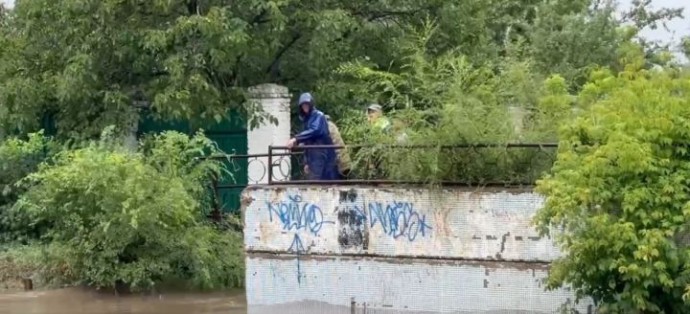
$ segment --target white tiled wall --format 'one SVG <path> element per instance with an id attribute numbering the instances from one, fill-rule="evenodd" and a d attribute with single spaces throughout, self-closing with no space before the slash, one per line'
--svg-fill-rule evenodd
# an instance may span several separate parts
<path id="1" fill-rule="evenodd" d="M 526 190 L 490 190 L 478 191 L 463 189 L 438 190 L 398 188 L 380 189 L 368 187 L 317 187 L 277 186 L 248 188 L 244 193 L 245 245 L 247 252 L 247 295 L 251 313 L 270 313 L 277 310 L 295 309 L 292 313 L 351 313 L 350 302 L 353 297 L 361 313 L 366 302 L 368 313 L 554 313 L 564 303 L 573 299 L 572 293 L 565 290 L 546 292 L 541 284 L 547 273 L 548 263 L 560 255 L 551 240 L 539 237 L 530 226 L 530 220 L 543 201 L 539 195 Z M 585 314 L 590 301 L 578 307 Z"/>

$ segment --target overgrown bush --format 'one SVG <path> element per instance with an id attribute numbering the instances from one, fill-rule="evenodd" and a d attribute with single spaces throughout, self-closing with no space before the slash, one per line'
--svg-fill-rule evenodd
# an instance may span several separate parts
<path id="1" fill-rule="evenodd" d="M 625 53 L 626 70 L 617 75 L 605 70 L 595 72 L 576 100 L 584 111 L 579 118 L 568 123 L 561 131 L 558 157 L 551 175 L 539 182 L 537 191 L 546 196 L 545 207 L 538 212 L 535 221 L 542 235 L 555 236 L 556 242 L 565 255 L 552 265 L 548 286 L 552 288 L 570 285 L 579 297 L 590 296 L 598 303 L 600 311 L 606 313 L 690 313 L 690 191 L 690 76 L 675 69 L 643 70 L 644 61 L 639 50 L 631 49 Z"/>
<path id="2" fill-rule="evenodd" d="M 39 164 L 49 159 L 57 150 L 58 146 L 40 132 L 31 134 L 25 139 L 10 137 L 0 143 L 0 242 L 17 241 L 25 241 L 37 238 L 41 231 L 42 226 L 26 220 L 26 216 L 9 210 L 25 190 L 24 188 L 15 184 L 29 174 L 37 170 Z"/>
<path id="3" fill-rule="evenodd" d="M 0 247 L 0 292 L 4 289 L 13 290 L 24 289 L 22 283 L 22 279 L 31 278 L 35 287 L 42 287 L 48 285 L 43 279 L 50 276 L 44 276 L 41 274 L 49 274 L 59 272 L 60 265 L 44 264 L 40 262 L 45 259 L 43 246 L 39 245 L 24 245 L 13 243 L 3 243 Z"/>
<path id="4" fill-rule="evenodd" d="M 474 64 L 465 56 L 452 52 L 439 57 L 431 57 L 424 47 L 434 30 L 430 27 L 417 34 L 419 39 L 403 41 L 401 48 L 407 55 L 405 66 L 399 74 L 376 69 L 364 61 L 343 65 L 338 72 L 353 83 L 353 91 L 374 95 L 373 99 L 388 109 L 387 115 L 393 122 L 393 128 L 386 134 L 374 131 L 364 120 L 364 112 L 353 111 L 338 123 L 348 144 L 376 145 L 357 150 L 354 157 L 356 172 L 359 177 L 372 177 L 370 169 L 375 168 L 377 176 L 396 180 L 433 182 L 452 181 L 517 183 L 533 181 L 549 168 L 554 157 L 555 149 L 523 148 L 505 148 L 508 142 L 546 142 L 554 140 L 557 127 L 563 120 L 571 117 L 571 106 L 554 100 L 569 99 L 566 82 L 556 75 L 540 85 L 543 79 L 532 73 L 530 62 L 518 62 L 507 57 L 500 66 Z M 470 145 L 492 144 L 497 146 L 486 148 L 473 147 L 455 148 L 447 146 Z M 427 148 L 391 148 L 386 145 L 422 145 Z"/>
<path id="5" fill-rule="evenodd" d="M 184 281 L 198 288 L 221 288 L 242 285 L 243 273 L 241 236 L 237 232 L 217 230 L 209 224 L 203 214 L 208 205 L 206 188 L 211 177 L 220 175 L 223 169 L 219 162 L 201 158 L 217 152 L 217 147 L 200 133 L 190 138 L 180 133 L 167 132 L 145 141 L 138 152 L 129 151 L 107 136 L 80 148 L 61 152 L 56 155 L 52 164 L 42 164 L 37 171 L 27 176 L 20 184 L 26 190 L 11 211 L 28 215 L 34 223 L 41 223 L 48 226 L 40 240 L 43 253 L 40 262 L 50 280 L 104 287 L 126 285 L 134 289 L 147 289 L 167 280 Z"/>

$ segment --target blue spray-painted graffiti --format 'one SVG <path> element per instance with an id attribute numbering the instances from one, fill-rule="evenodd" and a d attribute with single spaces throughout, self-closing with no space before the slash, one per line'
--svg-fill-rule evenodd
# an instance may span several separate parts
<path id="1" fill-rule="evenodd" d="M 336 222 L 324 220 L 323 213 L 319 206 L 304 201 L 300 195 L 292 195 L 288 197 L 288 201 L 277 203 L 273 203 L 267 202 L 269 214 L 269 220 L 273 222 L 273 216 L 276 215 L 282 224 L 283 230 L 290 231 L 297 231 L 306 230 L 317 236 L 324 224 L 333 224 Z"/>
<path id="2" fill-rule="evenodd" d="M 341 207 L 339 216 L 341 224 L 359 225 L 363 222 L 368 222 L 369 228 L 373 228 L 378 225 L 382 228 L 385 234 L 395 239 L 403 237 L 411 242 L 416 240 L 418 236 L 426 237 L 432 228 L 425 215 L 418 212 L 415 208 L 413 203 L 401 201 L 393 201 L 389 203 L 377 202 L 370 202 L 366 205 L 366 209 L 351 203 Z M 345 245 L 344 240 L 340 245 Z"/>
<path id="3" fill-rule="evenodd" d="M 300 235 L 295 234 L 292 242 L 288 250 L 289 253 L 293 253 L 297 255 L 297 278 L 298 284 L 301 284 L 302 273 L 301 268 L 300 259 L 300 255 L 304 253 L 306 251 L 302 242 L 299 236 Z"/>
<path id="4" fill-rule="evenodd" d="M 418 235 L 425 237 L 428 231 L 432 229 L 426 220 L 426 215 L 418 213 L 415 209 L 414 204 L 407 202 L 393 201 L 392 203 L 386 204 L 379 202 L 372 202 L 368 204 L 369 223 L 371 228 L 380 225 L 384 232 L 395 239 L 402 237 L 406 237 L 410 241 L 414 241 Z"/>
<path id="5" fill-rule="evenodd" d="M 278 218 L 284 231 L 294 231 L 295 233 L 291 244 L 287 251 L 297 255 L 297 279 L 299 285 L 303 276 L 299 256 L 307 252 L 299 235 L 299 231 L 306 231 L 317 237 L 324 224 L 336 224 L 332 221 L 324 220 L 323 212 L 319 206 L 303 201 L 302 195 L 289 195 L 287 201 L 276 203 L 266 202 L 269 214 L 269 221 L 273 223 L 274 215 Z"/>
<path id="6" fill-rule="evenodd" d="M 411 202 L 399 201 L 393 201 L 389 203 L 378 202 L 360 203 L 349 198 L 357 198 L 354 196 L 340 200 L 338 213 L 337 217 L 341 228 L 338 241 L 342 247 L 360 247 L 365 250 L 368 245 L 369 233 L 366 226 L 372 229 L 379 225 L 386 235 L 396 239 L 404 238 L 411 242 L 416 240 L 420 236 L 425 238 L 432 228 L 425 215 L 419 213 Z M 297 280 L 300 285 L 304 276 L 299 257 L 308 251 L 299 235 L 300 231 L 309 233 L 317 237 L 325 224 L 335 224 L 335 222 L 326 220 L 320 206 L 304 201 L 301 195 L 289 195 L 286 201 L 276 203 L 266 202 L 269 214 L 269 221 L 273 222 L 275 216 L 284 231 L 294 231 L 292 241 L 287 251 L 297 255 Z"/>

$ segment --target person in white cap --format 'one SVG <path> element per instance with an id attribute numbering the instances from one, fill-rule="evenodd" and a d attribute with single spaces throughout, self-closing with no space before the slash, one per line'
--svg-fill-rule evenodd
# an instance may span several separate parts
<path id="1" fill-rule="evenodd" d="M 389 133 L 392 125 L 390 120 L 384 116 L 382 107 L 378 104 L 372 104 L 367 107 L 367 117 L 370 124 L 377 132 Z M 383 162 L 381 152 L 373 152 L 368 166 L 369 170 L 368 176 L 373 179 L 380 179 L 384 176 L 382 164 Z"/>
<path id="2" fill-rule="evenodd" d="M 382 107 L 378 104 L 370 104 L 367 109 L 367 117 L 370 124 L 384 132 L 389 132 L 391 125 L 391 123 L 389 119 L 383 115 L 383 111 Z"/>

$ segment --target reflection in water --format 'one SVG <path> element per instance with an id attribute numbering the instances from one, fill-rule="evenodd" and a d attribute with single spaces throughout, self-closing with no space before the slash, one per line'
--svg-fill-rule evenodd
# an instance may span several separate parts
<path id="1" fill-rule="evenodd" d="M 166 294 L 146 296 L 124 296 L 118 297 L 111 294 L 100 293 L 81 289 L 74 288 L 50 291 L 41 291 L 7 294 L 0 294 L 0 314 L 123 314 L 246 314 L 246 300 L 243 292 L 199 294 Z"/>

